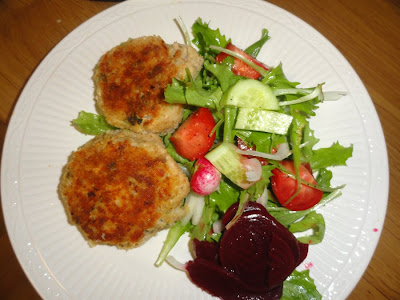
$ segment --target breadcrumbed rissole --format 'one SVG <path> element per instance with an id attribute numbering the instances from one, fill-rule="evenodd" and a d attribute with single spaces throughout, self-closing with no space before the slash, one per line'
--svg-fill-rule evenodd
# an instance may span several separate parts
<path id="1" fill-rule="evenodd" d="M 172 132 L 178 126 L 182 119 L 183 107 L 179 104 L 169 104 L 164 101 L 164 91 L 168 84 L 172 83 L 172 78 L 184 79 L 187 67 L 194 78 L 203 66 L 203 59 L 193 47 L 176 43 L 170 45 L 165 43 L 162 38 L 155 36 L 146 36 L 129 40 L 111 49 L 101 57 L 95 68 L 93 77 L 95 85 L 95 100 L 100 111 L 105 117 L 108 123 L 119 128 L 129 129 L 136 132 L 162 134 Z"/>
<path id="2" fill-rule="evenodd" d="M 73 153 L 63 171 L 60 186 L 60 193 L 71 222 L 77 226 L 88 241 L 90 245 L 103 244 L 113 245 L 125 249 L 139 246 L 161 230 L 170 227 L 185 214 L 184 199 L 190 189 L 187 177 L 178 165 L 167 152 L 160 137 L 154 134 L 143 135 L 126 130 L 109 131 L 92 139 Z"/>

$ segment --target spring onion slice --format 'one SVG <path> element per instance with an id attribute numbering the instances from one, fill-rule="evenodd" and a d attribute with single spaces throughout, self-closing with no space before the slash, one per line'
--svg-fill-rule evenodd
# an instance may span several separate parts
<path id="1" fill-rule="evenodd" d="M 322 91 L 322 84 L 319 84 L 312 92 L 307 95 L 301 97 L 295 100 L 286 101 L 282 101 L 278 104 L 281 106 L 297 104 L 305 102 L 313 99 L 317 97 L 322 102 L 324 99 L 324 95 Z"/>
<path id="2" fill-rule="evenodd" d="M 189 32 L 180 15 L 176 20 L 176 21 L 184 36 L 184 40 L 186 45 L 191 46 L 191 40 Z"/>
<path id="3" fill-rule="evenodd" d="M 315 91 L 315 89 L 305 88 L 286 88 L 282 89 L 272 89 L 275 96 L 279 96 L 291 94 L 292 95 L 302 95 L 304 96 L 309 95 Z M 324 101 L 335 101 L 340 99 L 344 96 L 348 95 L 348 92 L 344 91 L 325 91 L 327 92 L 322 92 Z"/>
<path id="4" fill-rule="evenodd" d="M 236 152 L 243 155 L 247 155 L 252 156 L 259 157 L 267 159 L 280 161 L 290 156 L 291 154 L 288 143 L 284 143 L 279 145 L 277 152 L 273 154 L 266 153 L 253 150 L 243 150 L 237 149 Z"/>
<path id="5" fill-rule="evenodd" d="M 303 95 L 307 95 L 311 93 L 312 93 L 313 89 L 297 88 L 283 88 L 275 89 L 273 87 L 273 94 L 276 96 L 280 96 L 290 94 L 294 95 L 298 94 Z"/>
<path id="6" fill-rule="evenodd" d="M 179 262 L 176 258 L 171 255 L 169 255 L 168 257 L 167 255 L 166 261 L 167 263 L 176 269 L 181 271 L 185 271 L 185 264 L 181 262 Z"/>
<path id="7" fill-rule="evenodd" d="M 324 97 L 324 101 L 335 101 L 340 99 L 344 96 L 348 95 L 348 92 L 344 91 L 328 91 L 323 93 Z"/>

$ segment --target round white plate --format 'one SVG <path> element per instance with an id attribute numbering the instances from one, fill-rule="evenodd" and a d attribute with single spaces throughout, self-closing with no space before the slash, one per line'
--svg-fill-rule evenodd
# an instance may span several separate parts
<path id="1" fill-rule="evenodd" d="M 388 166 L 385 143 L 380 123 L 370 97 L 358 76 L 343 56 L 319 33 L 301 20 L 276 6 L 258 0 L 208 1 L 138 0 L 123 2 L 99 14 L 76 29 L 54 48 L 39 66 L 27 84 L 16 106 L 9 126 L 3 151 L 1 180 L 3 209 L 8 232 L 16 254 L 25 272 L 41 296 L 46 299 L 207 299 L 212 298 L 192 284 L 185 274 L 165 265 L 157 269 L 154 264 L 167 232 L 163 231 L 140 248 L 126 251 L 106 246 L 90 248 L 76 228 L 68 224 L 66 215 L 57 193 L 60 174 L 71 152 L 91 138 L 76 131 L 70 124 L 80 110 L 95 112 L 93 96 L 92 70 L 101 55 L 114 46 L 132 37 L 147 35 L 160 35 L 167 43 L 184 40 L 174 19 L 181 16 L 188 28 L 199 17 L 232 39 L 235 44 L 243 48 L 260 38 L 262 28 L 267 28 L 271 37 L 259 55 L 260 60 L 271 66 L 281 63 L 289 80 L 302 82 L 302 86 L 312 86 L 325 81 L 325 90 L 346 90 L 350 94 L 339 101 L 322 103 L 312 125 L 321 141 L 318 146 L 328 146 L 337 139 L 345 146 L 354 144 L 354 154 L 346 167 L 334 168 L 334 185 L 347 184 L 342 196 L 320 210 L 326 218 L 326 236 L 322 244 L 310 247 L 310 253 L 300 268 L 309 267 L 319 290 L 325 299 L 344 299 L 351 292 L 369 263 L 379 238 L 385 216 L 388 192 Z M 183 261 L 189 258 L 185 238 L 173 249 L 173 255 Z"/>

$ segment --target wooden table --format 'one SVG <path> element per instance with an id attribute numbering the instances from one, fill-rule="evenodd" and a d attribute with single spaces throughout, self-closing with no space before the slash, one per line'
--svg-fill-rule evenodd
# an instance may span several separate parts
<path id="1" fill-rule="evenodd" d="M 369 91 L 381 120 L 386 139 L 390 163 L 390 193 L 386 220 L 379 244 L 368 268 L 349 299 L 400 299 L 400 200 L 400 194 L 397 189 L 400 179 L 400 145 L 399 141 L 400 115 L 400 0 L 307 0 L 297 1 L 271 0 L 270 2 L 288 10 L 313 26 L 335 45 L 349 61 L 359 75 Z M 8 122 L 14 106 L 26 82 L 39 63 L 54 46 L 71 31 L 86 20 L 116 3 L 82 0 L 0 0 L 0 145 L 3 144 Z M 23 272 L 14 254 L 8 238 L 2 214 L 1 213 L 0 230 L 0 299 L 36 299 L 40 298 Z"/>

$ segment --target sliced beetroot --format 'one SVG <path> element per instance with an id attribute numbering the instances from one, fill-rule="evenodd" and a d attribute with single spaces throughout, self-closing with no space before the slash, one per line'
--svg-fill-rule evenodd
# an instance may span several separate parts
<path id="1" fill-rule="evenodd" d="M 195 260 L 188 262 L 186 269 L 191 280 L 202 289 L 212 295 L 220 298 L 224 300 L 243 299 L 271 300 L 280 299 L 282 292 L 282 285 L 279 286 L 266 292 L 258 293 L 248 290 L 243 282 L 234 273 L 230 272 L 221 266 L 205 259 L 197 258 Z"/>
<path id="2" fill-rule="evenodd" d="M 237 210 L 238 210 L 239 204 L 240 203 L 236 202 L 227 210 L 222 219 L 222 223 L 224 227 L 225 226 L 233 219 L 235 215 Z M 256 202 L 248 202 L 246 206 L 243 211 L 243 213 L 250 211 L 261 211 L 262 208 L 266 209 L 261 205 L 254 205 L 252 204 Z"/>
<path id="3" fill-rule="evenodd" d="M 222 225 L 225 226 L 232 220 L 235 215 L 236 212 L 238 208 L 238 203 L 236 203 L 229 207 L 228 209 L 225 213 L 221 220 L 222 221 Z"/>
<path id="4" fill-rule="evenodd" d="M 268 251 L 269 263 L 270 261 L 267 281 L 269 287 L 273 287 L 279 284 L 287 278 L 292 272 L 296 266 L 297 260 L 296 261 L 292 250 L 285 240 L 281 238 L 276 234 L 272 234 L 271 242 L 270 242 Z"/>
<path id="5" fill-rule="evenodd" d="M 235 299 L 231 296 L 238 294 L 241 286 L 241 283 L 238 277 L 221 266 L 206 259 L 200 258 L 196 258 L 196 259 L 187 263 L 186 269 L 191 280 L 198 286 L 210 294 L 219 297 L 223 299 Z"/>
<path id="6" fill-rule="evenodd" d="M 194 239 L 193 242 L 193 247 L 194 253 L 196 258 L 200 258 L 208 260 L 213 262 L 217 262 L 218 260 L 218 253 L 219 245 L 220 244 L 211 242 L 203 241 L 199 241 L 198 239 Z"/>
<path id="7" fill-rule="evenodd" d="M 235 219 L 235 223 L 224 232 L 219 243 L 213 243 L 194 241 L 194 248 L 197 258 L 187 264 L 188 275 L 194 283 L 211 294 L 224 299 L 279 299 L 282 293 L 282 283 L 305 258 L 308 252 L 308 245 L 299 243 L 292 233 L 275 219 L 268 212 L 262 205 L 255 202 L 248 202 L 244 208 L 240 216 Z M 225 226 L 234 218 L 239 204 L 234 204 L 223 217 L 222 222 Z"/>
<path id="8" fill-rule="evenodd" d="M 306 257 L 307 257 L 309 245 L 304 243 L 298 242 L 299 252 L 300 254 L 296 267 L 302 262 L 303 262 Z"/>
<path id="9" fill-rule="evenodd" d="M 254 214 L 246 210 L 237 222 L 228 230 L 224 234 L 220 241 L 219 256 L 221 265 L 236 274 L 246 282 L 255 291 L 267 291 L 266 275 L 268 271 L 268 264 L 269 262 L 267 249 L 270 241 L 269 226 L 258 213 Z"/>
<path id="10" fill-rule="evenodd" d="M 300 256 L 299 247 L 298 245 L 299 243 L 295 236 L 285 227 L 281 224 L 272 216 L 268 213 L 266 209 L 265 209 L 264 213 L 267 217 L 270 222 L 271 226 L 274 227 L 274 234 L 278 236 L 283 240 L 285 241 L 292 251 L 292 253 L 294 257 L 295 267 L 296 265 L 297 267 Z M 257 204 L 261 206 L 260 204 L 256 203 Z"/>

